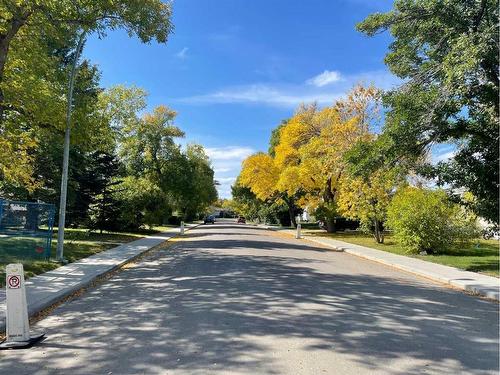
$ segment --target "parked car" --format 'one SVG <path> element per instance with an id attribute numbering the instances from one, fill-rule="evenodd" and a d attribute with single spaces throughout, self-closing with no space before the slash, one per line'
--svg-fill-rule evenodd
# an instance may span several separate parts
<path id="1" fill-rule="evenodd" d="M 245 217 L 241 216 L 239 216 L 237 220 L 237 223 L 241 223 L 244 224 L 246 223 L 246 221 Z"/>
<path id="2" fill-rule="evenodd" d="M 215 217 L 213 215 L 209 215 L 204 218 L 204 224 L 208 224 L 209 223 L 214 224 L 215 222 Z"/>

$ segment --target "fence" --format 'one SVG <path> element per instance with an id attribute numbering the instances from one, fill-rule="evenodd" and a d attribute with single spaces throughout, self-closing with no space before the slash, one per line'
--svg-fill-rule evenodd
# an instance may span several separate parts
<path id="1" fill-rule="evenodd" d="M 55 212 L 55 206 L 50 204 L 31 202 L 25 202 L 4 200 L 0 199 L 0 261 L 5 262 L 14 261 L 18 259 L 45 259 L 50 257 L 53 228 Z"/>

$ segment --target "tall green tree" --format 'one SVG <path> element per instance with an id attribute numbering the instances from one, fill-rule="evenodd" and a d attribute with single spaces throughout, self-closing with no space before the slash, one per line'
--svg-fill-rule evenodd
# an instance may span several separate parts
<path id="1" fill-rule="evenodd" d="M 5 0 L 0 3 L 0 115 L 2 114 L 5 98 L 3 92 L 4 73 L 11 46 L 16 40 L 16 36 L 25 28 L 34 27 L 41 27 L 44 35 L 69 29 L 82 29 L 88 32 L 95 32 L 103 36 L 108 29 L 124 29 L 131 35 L 136 35 L 144 42 L 149 42 L 154 39 L 161 43 L 165 42 L 173 27 L 171 21 L 171 5 L 160 0 L 98 0 L 94 1 L 76 0 Z"/>
<path id="2" fill-rule="evenodd" d="M 12 78 L 19 79 L 18 84 L 9 86 L 8 94 L 16 98 L 16 108 L 9 111 L 3 122 L 0 122 L 0 176 L 0 194 L 16 199 L 34 200 L 39 199 L 55 203 L 52 195 L 59 192 L 58 181 L 61 173 L 63 132 L 61 122 L 58 118 L 58 112 L 62 117 L 63 109 L 60 105 L 60 98 L 65 91 L 55 89 L 63 76 L 62 72 L 68 64 L 67 51 L 62 48 L 50 50 L 51 68 L 47 77 L 39 80 L 45 84 L 50 85 L 51 89 L 43 90 L 41 86 L 34 86 L 29 82 L 38 80 L 28 64 L 26 70 L 15 69 Z M 100 92 L 99 83 L 100 75 L 96 67 L 85 60 L 80 64 L 75 86 L 75 96 L 77 100 L 74 110 L 75 119 L 73 145 L 75 152 L 70 155 L 74 158 L 78 155 L 104 149 L 105 138 L 106 126 L 95 121 L 94 115 L 96 111 Z M 78 159 L 74 159 L 76 169 L 83 167 Z M 54 117 L 49 116 L 52 110 Z M 48 43 L 45 47 L 49 51 Z M 34 92 L 30 93 L 31 88 Z"/>
<path id="3" fill-rule="evenodd" d="M 171 213 L 171 206 L 169 205 L 168 198 L 162 189 L 147 178 L 143 177 L 126 176 L 121 184 L 114 189 L 113 197 L 119 204 L 120 209 L 118 214 L 115 218 L 117 226 L 121 229 L 137 229 L 144 225 L 151 227 L 155 225 L 162 224 Z"/>
<path id="4" fill-rule="evenodd" d="M 25 29 L 18 36 L 15 43 L 10 49 L 10 57 L 0 87 L 5 98 L 2 111 L 3 115 L 0 119 L 0 180 L 34 189 L 36 176 L 33 172 L 34 157 L 42 133 L 49 128 L 62 128 L 62 122 L 64 118 L 64 104 L 60 99 L 64 94 L 63 86 L 65 79 L 61 73 L 66 67 L 66 55 L 63 45 L 59 43 L 50 36 L 43 37 L 39 29 L 34 27 Z"/>
<path id="5" fill-rule="evenodd" d="M 196 215 L 206 210 L 217 198 L 217 192 L 214 179 L 214 172 L 210 165 L 209 159 L 202 146 L 194 144 L 187 146 L 186 152 L 183 155 L 185 168 L 178 170 L 184 175 L 184 179 L 179 179 L 179 183 L 176 189 L 181 192 L 178 196 L 178 206 L 183 213 L 186 220 L 190 220 L 195 219 Z"/>
<path id="6" fill-rule="evenodd" d="M 388 30 L 394 39 L 385 58 L 385 62 L 391 71 L 403 80 L 403 84 L 385 95 L 385 103 L 389 109 L 386 116 L 385 139 L 387 147 L 385 154 L 396 160 L 405 159 L 410 162 L 428 152 L 431 146 L 439 143 L 448 142 L 457 144 L 457 152 L 450 160 L 427 166 L 421 171 L 427 175 L 437 178 L 438 183 L 469 190 L 476 198 L 474 208 L 477 213 L 492 221 L 498 222 L 499 214 L 498 190 L 499 186 L 498 164 L 499 160 L 499 50 L 498 35 L 499 3 L 495 0 L 395 0 L 393 10 L 386 13 L 376 13 L 369 16 L 356 27 L 369 37 Z"/>
<path id="7" fill-rule="evenodd" d="M 165 106 L 159 106 L 152 113 L 148 113 L 136 121 L 130 121 L 128 125 L 123 128 L 124 135 L 119 147 L 121 156 L 127 168 L 127 173 L 137 178 L 145 178 L 160 189 L 167 198 L 172 208 L 181 211 L 186 219 L 192 219 L 218 198 L 215 188 L 214 173 L 203 147 L 196 145 L 189 145 L 185 151 L 176 143 L 176 139 L 184 136 L 184 132 L 175 125 L 176 112 Z"/>
<path id="8" fill-rule="evenodd" d="M 36 176 L 33 169 L 35 151 L 39 145 L 38 138 L 41 129 L 52 127 L 63 129 L 66 103 L 60 99 L 66 95 L 70 65 L 74 60 L 74 52 L 79 36 L 83 31 L 103 36 L 107 30 L 124 29 L 131 35 L 136 35 L 141 41 L 147 43 L 153 40 L 164 43 L 173 27 L 171 21 L 171 5 L 158 0 L 99 0 L 95 1 L 77 0 L 5 0 L 0 2 L 0 180 L 28 187 L 32 190 L 36 188 Z M 85 139 L 89 138 L 89 132 L 73 133 L 74 138 Z M 82 96 L 75 93 L 74 104 L 76 111 Z M 73 125 L 82 123 L 77 113 L 73 113 Z M 91 111 L 80 112 L 88 116 Z"/>
<path id="9" fill-rule="evenodd" d="M 95 114 L 97 117 L 97 121 L 105 127 L 109 124 L 110 128 L 115 132 L 115 137 L 117 141 L 121 141 L 123 136 L 128 132 L 133 130 L 137 125 L 140 120 L 139 113 L 146 109 L 147 92 L 140 88 L 133 86 L 128 87 L 123 85 L 117 85 L 109 88 L 100 93 L 99 98 L 98 110 Z"/>
<path id="10" fill-rule="evenodd" d="M 131 175 L 150 177 L 154 182 L 160 186 L 170 186 L 171 177 L 169 174 L 169 162 L 174 159 L 180 152 L 180 146 L 175 143 L 176 138 L 184 137 L 184 132 L 175 125 L 176 112 L 165 106 L 159 106 L 151 113 L 147 113 L 139 121 L 131 123 L 125 130 L 124 138 L 120 147 L 121 156 L 125 163 Z"/>
<path id="11" fill-rule="evenodd" d="M 89 219 L 88 226 L 93 229 L 98 229 L 102 232 L 104 230 L 120 230 L 119 223 L 117 219 L 120 212 L 120 203 L 115 196 L 115 191 L 120 188 L 122 181 L 120 178 L 122 170 L 120 163 L 115 154 L 104 152 L 97 152 L 91 154 L 92 162 L 92 172 L 93 192 L 91 201 L 87 209 Z"/>

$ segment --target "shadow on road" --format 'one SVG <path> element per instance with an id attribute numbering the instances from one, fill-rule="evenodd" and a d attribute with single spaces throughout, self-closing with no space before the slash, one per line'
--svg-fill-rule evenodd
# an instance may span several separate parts
<path id="1" fill-rule="evenodd" d="M 468 373 L 498 369 L 498 305 L 442 288 L 370 275 L 327 274 L 307 266 L 307 259 L 221 253 L 199 250 L 214 247 L 223 250 L 254 247 L 280 250 L 291 247 L 287 242 L 282 249 L 279 243 L 262 241 L 219 240 L 212 242 L 207 232 L 205 240 L 184 242 L 170 253 L 164 252 L 156 259 L 150 259 L 141 266 L 123 272 L 80 299 L 60 308 L 55 316 L 65 324 L 58 324 L 55 338 L 43 343 L 45 367 L 60 368 L 76 349 L 79 359 L 71 367 L 71 374 L 87 374 L 86 363 L 99 369 L 114 369 L 118 360 L 122 362 L 120 374 L 153 373 L 177 369 L 192 373 L 218 369 L 254 369 L 254 373 L 278 374 L 273 363 L 272 347 L 274 340 L 294 338 L 306 339 L 306 351 L 329 351 L 346 355 L 368 370 L 383 370 L 392 374 L 389 364 L 393 359 L 406 358 L 425 361 L 430 366 L 423 368 L 421 363 L 407 369 L 406 374 L 420 374 L 425 368 L 444 373 L 454 366 Z M 24 364 L 26 369 L 38 369 L 36 359 L 8 355 L 0 358 L 0 371 Z M 65 344 L 60 344 L 57 337 L 65 337 Z M 76 344 L 68 345 L 68 336 Z"/>

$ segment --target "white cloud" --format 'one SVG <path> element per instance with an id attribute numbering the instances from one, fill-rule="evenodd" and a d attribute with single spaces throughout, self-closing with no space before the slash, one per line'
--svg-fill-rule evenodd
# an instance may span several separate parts
<path id="1" fill-rule="evenodd" d="M 440 144 L 436 144 L 431 147 L 429 151 L 429 161 L 434 164 L 441 162 L 445 162 L 452 158 L 457 154 L 458 148 L 456 144 L 450 143 L 442 143 Z"/>
<path id="2" fill-rule="evenodd" d="M 294 91 L 290 89 L 277 88 L 266 85 L 258 84 L 253 85 L 229 88 L 203 95 L 180 99 L 181 102 L 196 104 L 217 104 L 240 103 L 246 103 L 263 104 L 282 107 L 294 107 L 302 103 L 311 102 L 316 102 L 320 104 L 329 104 L 339 97 L 336 93 L 301 93 L 289 94 Z"/>
<path id="3" fill-rule="evenodd" d="M 322 87 L 332 83 L 337 82 L 341 80 L 341 76 L 339 72 L 335 71 L 331 71 L 325 70 L 324 72 L 311 78 L 306 81 L 307 84 L 316 86 L 317 87 Z"/>
<path id="4" fill-rule="evenodd" d="M 236 177 L 221 177 L 223 178 L 218 178 L 217 181 L 222 184 L 222 183 L 226 183 L 227 185 L 227 183 L 232 184 L 235 180 L 236 182 Z"/>
<path id="5" fill-rule="evenodd" d="M 180 50 L 180 51 L 175 54 L 176 57 L 180 59 L 186 59 L 187 57 L 187 53 L 189 49 L 188 47 L 185 47 Z"/>
<path id="6" fill-rule="evenodd" d="M 221 177 L 217 178 L 216 176 L 215 180 L 220 184 L 217 187 L 218 194 L 220 198 L 226 198 L 226 199 L 231 197 L 231 187 L 234 183 L 236 181 L 236 177 Z"/>
<path id="7" fill-rule="evenodd" d="M 455 151 L 450 151 L 442 154 L 436 155 L 435 159 L 434 159 L 436 162 L 445 161 L 454 157 L 455 155 Z"/>
<path id="8" fill-rule="evenodd" d="M 208 156 L 210 157 L 215 174 L 215 178 L 220 184 L 217 188 L 220 198 L 231 198 L 231 186 L 236 179 L 235 175 L 239 173 L 242 161 L 247 157 L 255 152 L 255 150 L 249 147 L 243 146 L 228 146 L 224 147 L 206 148 L 205 150 Z"/>
<path id="9" fill-rule="evenodd" d="M 237 160 L 241 161 L 254 152 L 252 148 L 247 147 L 233 146 L 227 146 L 229 147 L 215 148 L 206 148 L 205 151 L 212 161 L 229 160 Z"/>
<path id="10" fill-rule="evenodd" d="M 457 150 L 455 146 L 450 146 L 445 144 L 443 145 L 438 145 L 432 149 L 431 150 L 431 161 L 434 163 L 442 162 L 443 161 L 447 161 L 455 156 Z"/>
<path id="11" fill-rule="evenodd" d="M 177 99 L 172 98 L 168 100 L 184 103 L 202 105 L 213 104 L 244 104 L 263 105 L 290 108 L 294 108 L 303 103 L 310 103 L 315 102 L 320 105 L 329 105 L 344 96 L 356 83 L 361 82 L 368 84 L 372 83 L 376 86 L 382 89 L 389 89 L 402 82 L 387 71 L 375 71 L 373 72 L 364 72 L 356 74 L 344 76 L 340 79 L 334 89 L 320 86 L 303 84 L 289 84 L 273 85 L 256 83 L 248 85 L 227 87 L 222 89 L 204 94 Z"/>
<path id="12" fill-rule="evenodd" d="M 219 198 L 226 199 L 231 199 L 232 195 L 232 191 L 231 186 L 233 184 L 222 184 L 218 186 L 217 185 L 218 196 Z"/>
<path id="13" fill-rule="evenodd" d="M 214 169 L 214 171 L 217 175 L 218 174 L 231 171 L 231 168 L 222 167 L 224 168 L 220 168 Z"/>

